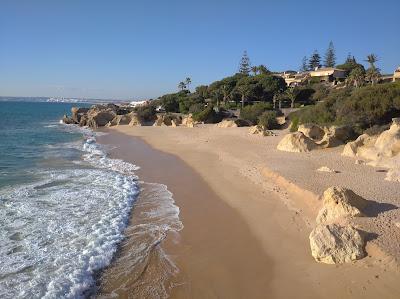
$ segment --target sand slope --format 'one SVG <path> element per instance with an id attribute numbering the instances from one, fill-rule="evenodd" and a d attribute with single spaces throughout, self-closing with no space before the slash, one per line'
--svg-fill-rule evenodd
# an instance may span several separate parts
<path id="1" fill-rule="evenodd" d="M 393 224 L 399 217 L 399 184 L 383 181 L 385 174 L 372 167 L 354 164 L 354 160 L 340 156 L 341 148 L 329 149 L 307 153 L 290 153 L 276 151 L 276 145 L 282 137 L 283 132 L 277 132 L 280 136 L 261 137 L 248 134 L 247 128 L 219 128 L 209 125 L 196 128 L 144 127 L 133 127 L 121 126 L 110 129 L 130 135 L 138 136 L 157 149 L 177 155 L 198 172 L 219 197 L 236 210 L 245 221 L 254 235 L 260 242 L 266 254 L 274 264 L 271 284 L 274 298 L 353 298 L 357 297 L 370 298 L 398 298 L 400 294 L 400 277 L 398 267 L 395 261 L 400 255 L 400 229 Z M 333 185 L 347 186 L 365 198 L 375 202 L 370 208 L 369 217 L 358 219 L 358 223 L 364 230 L 378 234 L 367 247 L 369 257 L 350 265 L 339 265 L 331 266 L 316 263 L 311 256 L 308 241 L 308 237 L 320 204 L 318 197 L 326 188 Z M 322 165 L 339 171 L 339 173 L 316 172 Z"/>

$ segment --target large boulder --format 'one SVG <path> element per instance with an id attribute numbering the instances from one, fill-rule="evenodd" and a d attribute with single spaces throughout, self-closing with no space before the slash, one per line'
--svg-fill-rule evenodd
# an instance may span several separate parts
<path id="1" fill-rule="evenodd" d="M 76 123 L 80 123 L 80 120 L 82 116 L 86 114 L 89 110 L 89 108 L 84 108 L 72 107 L 71 110 L 71 117 L 75 122 Z"/>
<path id="2" fill-rule="evenodd" d="M 316 219 L 317 223 L 323 223 L 330 222 L 338 220 L 342 218 L 353 217 L 357 217 L 364 216 L 362 211 L 366 207 L 367 203 L 366 200 L 349 189 L 340 187 L 331 187 L 324 191 L 323 198 L 323 206 L 321 210 L 320 210 Z"/>
<path id="3" fill-rule="evenodd" d="M 302 124 L 298 126 L 298 131 L 303 133 L 307 137 L 317 141 L 321 140 L 325 134 L 325 131 L 320 127 L 314 124 Z"/>
<path id="4" fill-rule="evenodd" d="M 350 225 L 342 226 L 338 224 L 327 224 L 329 225 L 320 224 L 311 232 L 309 237 L 312 256 L 318 262 L 330 264 L 345 263 L 351 262 L 355 260 L 363 258 L 365 255 L 365 241 L 363 237 L 357 229 Z"/>
<path id="5" fill-rule="evenodd" d="M 112 121 L 107 124 L 108 127 L 115 126 L 123 125 L 127 125 L 131 122 L 133 113 L 127 113 L 129 114 L 121 115 L 116 115 Z"/>
<path id="6" fill-rule="evenodd" d="M 88 111 L 87 118 L 88 116 L 87 125 L 90 127 L 95 129 L 99 127 L 107 125 L 107 124 L 115 118 L 116 114 L 113 110 L 102 110 L 98 111 L 97 109 L 92 109 Z"/>
<path id="7" fill-rule="evenodd" d="M 381 156 L 388 157 L 394 157 L 400 153 L 400 118 L 394 118 L 392 124 L 389 129 L 381 133 L 377 139 L 374 146 Z"/>
<path id="8" fill-rule="evenodd" d="M 306 136 L 301 132 L 296 132 L 285 135 L 279 143 L 277 147 L 278 150 L 290 152 L 308 152 L 312 150 L 317 148 L 317 144 L 311 139 Z"/>
<path id="9" fill-rule="evenodd" d="M 184 117 L 183 117 L 181 125 L 184 126 L 192 128 L 196 125 L 196 121 L 193 118 L 192 114 L 190 114 L 188 115 Z"/>
<path id="10" fill-rule="evenodd" d="M 216 127 L 223 128 L 238 127 L 242 127 L 249 126 L 249 124 L 247 121 L 240 119 L 225 119 L 215 125 L 218 126 Z"/>
<path id="11" fill-rule="evenodd" d="M 71 118 L 66 115 L 64 115 L 62 119 L 62 122 L 65 124 L 76 124 L 76 121 L 75 123 L 74 119 Z"/>
<path id="12" fill-rule="evenodd" d="M 336 147 L 337 146 L 344 144 L 344 142 L 351 138 L 353 131 L 351 127 L 345 126 L 332 126 L 324 129 L 325 133 L 322 139 L 317 143 L 320 145 L 324 148 Z"/>

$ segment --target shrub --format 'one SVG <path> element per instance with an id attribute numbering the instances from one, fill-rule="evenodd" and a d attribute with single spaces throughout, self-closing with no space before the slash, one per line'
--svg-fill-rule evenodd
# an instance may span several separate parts
<path id="1" fill-rule="evenodd" d="M 197 104 L 193 104 L 189 107 L 189 111 L 187 112 L 194 114 L 198 113 L 204 110 L 204 104 L 200 103 L 195 103 Z"/>
<path id="2" fill-rule="evenodd" d="M 146 106 L 141 106 L 136 109 L 137 116 L 143 120 L 146 121 L 152 121 L 155 119 L 156 113 L 155 106 L 153 105 L 148 105 Z"/>
<path id="3" fill-rule="evenodd" d="M 246 106 L 240 110 L 240 118 L 248 121 L 252 123 L 252 124 L 256 124 L 258 120 L 259 117 L 267 110 L 271 110 L 272 108 L 272 104 L 270 103 L 257 103 L 255 104 Z"/>
<path id="4" fill-rule="evenodd" d="M 193 119 L 196 121 L 207 123 L 216 123 L 221 121 L 222 120 L 222 116 L 215 112 L 212 106 L 208 106 L 210 107 L 207 107 L 203 110 L 197 113 L 193 114 Z"/>
<path id="5" fill-rule="evenodd" d="M 296 116 L 295 116 L 291 119 L 290 132 L 296 132 L 298 130 L 299 122 L 299 118 Z"/>
<path id="6" fill-rule="evenodd" d="M 278 124 L 276 120 L 277 115 L 275 111 L 264 111 L 258 118 L 258 125 L 262 126 L 265 129 L 272 129 L 277 128 Z"/>
<path id="7" fill-rule="evenodd" d="M 386 83 L 354 89 L 349 88 L 333 91 L 328 95 L 324 101 L 312 106 L 305 107 L 300 110 L 295 112 L 290 115 L 290 119 L 298 118 L 300 124 L 307 123 L 315 123 L 321 125 L 329 125 L 333 124 L 344 125 L 349 125 L 356 129 L 359 133 L 364 129 L 376 125 L 386 124 L 390 122 L 392 117 L 400 117 L 400 84 L 392 83 Z"/>

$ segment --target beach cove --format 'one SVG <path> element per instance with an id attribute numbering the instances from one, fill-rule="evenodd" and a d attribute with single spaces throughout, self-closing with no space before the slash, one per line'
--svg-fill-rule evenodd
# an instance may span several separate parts
<path id="1" fill-rule="evenodd" d="M 247 128 L 223 129 L 208 124 L 195 128 L 145 127 L 118 126 L 106 131 L 110 134 L 99 137 L 99 142 L 117 147 L 111 153 L 112 157 L 135 161 L 136 165 L 145 166 L 139 175 L 141 179 L 166 184 L 181 211 L 180 216 L 184 227 L 177 237 L 168 237 L 162 245 L 179 270 L 178 274 L 172 278 L 170 298 L 244 298 L 330 298 L 334 296 L 340 298 L 396 298 L 399 293 L 399 277 L 396 259 L 396 241 L 390 246 L 388 236 L 374 240 L 367 245 L 368 257 L 351 264 L 337 265 L 316 264 L 310 253 L 308 236 L 314 224 L 315 216 L 319 208 L 318 195 L 330 185 L 346 184 L 370 198 L 383 188 L 389 189 L 385 194 L 395 200 L 396 192 L 382 182 L 383 174 L 365 166 L 352 173 L 347 172 L 354 163 L 346 160 L 336 153 L 337 149 L 299 156 L 278 152 L 274 149 L 282 136 L 270 137 L 250 136 Z M 314 172 L 322 165 L 341 169 L 340 176 Z M 358 181 L 357 176 L 368 173 L 368 181 Z M 184 183 L 189 178 L 191 187 Z M 362 189 L 368 183 L 372 188 Z M 204 205 L 199 207 L 199 198 Z"/>

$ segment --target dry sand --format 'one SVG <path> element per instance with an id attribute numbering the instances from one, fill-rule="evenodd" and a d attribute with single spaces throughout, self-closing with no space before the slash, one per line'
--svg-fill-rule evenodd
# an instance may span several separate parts
<path id="1" fill-rule="evenodd" d="M 219 231 L 213 232 L 215 222 L 209 222 L 207 217 L 190 217 L 197 213 L 193 201 L 184 202 L 188 199 L 176 197 L 177 204 L 187 206 L 181 211 L 185 227 L 182 233 L 182 241 L 197 247 L 195 256 L 186 255 L 176 248 L 178 266 L 186 279 L 186 284 L 198 285 L 193 289 L 175 288 L 171 297 L 194 298 L 325 298 L 398 298 L 400 294 L 400 278 L 398 266 L 400 231 L 393 223 L 399 219 L 399 184 L 383 181 L 384 174 L 369 166 L 355 165 L 354 160 L 340 156 L 340 148 L 301 154 L 280 152 L 275 147 L 284 132 L 277 132 L 281 136 L 271 137 L 252 136 L 247 133 L 248 128 L 218 128 L 208 125 L 196 128 L 146 127 L 119 126 L 110 130 L 141 138 L 156 149 L 178 156 L 192 168 L 227 206 L 233 208 L 234 212 L 223 212 L 219 218 L 222 225 L 232 221 L 236 213 L 239 222 L 236 227 L 244 227 L 240 234 L 235 233 L 235 226 L 221 225 Z M 308 240 L 320 203 L 317 196 L 326 188 L 333 185 L 349 187 L 367 199 L 376 201 L 370 212 L 370 216 L 357 223 L 367 231 L 377 233 L 378 237 L 367 246 L 369 256 L 352 264 L 342 265 L 317 264 L 311 257 Z M 208 258 L 208 249 L 215 242 L 224 242 L 226 246 L 216 245 L 214 254 L 220 250 L 220 257 L 231 256 L 227 259 Z M 172 183 L 176 181 L 174 194 L 183 187 L 179 182 L 184 176 L 178 174 L 170 177 Z M 254 243 L 258 243 L 262 253 L 248 255 L 243 252 L 248 246 L 254 247 L 254 253 L 259 251 Z M 323 165 L 340 172 L 336 173 L 316 172 Z M 134 151 L 134 146 L 123 145 L 120 152 Z M 255 267 L 249 279 L 243 279 L 243 274 Z M 206 206 L 211 211 L 218 202 L 214 200 Z M 242 271 L 234 263 L 251 266 Z M 228 211 L 228 207 L 220 206 L 219 211 Z M 187 266 L 200 263 L 201 267 Z M 165 171 L 159 178 L 169 175 Z M 226 213 L 231 215 L 225 222 Z M 248 240 L 242 239 L 248 233 Z M 206 279 L 202 284 L 198 279 Z"/>

